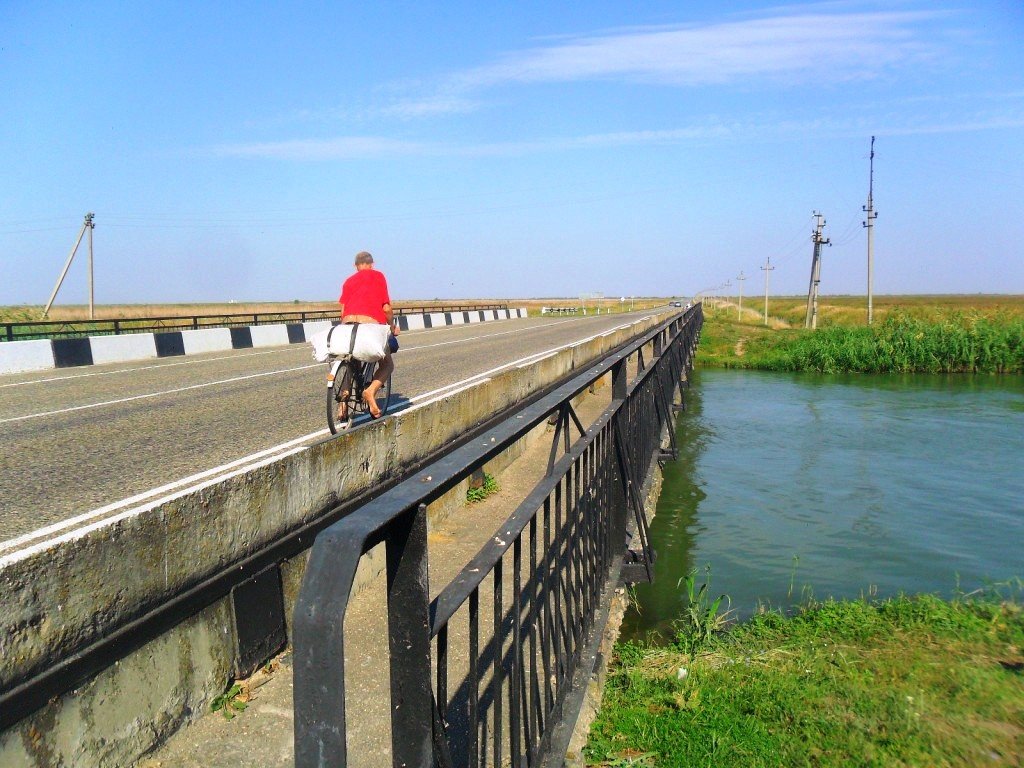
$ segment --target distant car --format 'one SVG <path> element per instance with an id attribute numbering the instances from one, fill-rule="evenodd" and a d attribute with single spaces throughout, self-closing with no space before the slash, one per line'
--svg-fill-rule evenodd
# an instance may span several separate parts
<path id="1" fill-rule="evenodd" d="M 676 307 L 681 307 L 683 306 L 682 302 L 676 301 L 671 303 L 671 306 Z"/>

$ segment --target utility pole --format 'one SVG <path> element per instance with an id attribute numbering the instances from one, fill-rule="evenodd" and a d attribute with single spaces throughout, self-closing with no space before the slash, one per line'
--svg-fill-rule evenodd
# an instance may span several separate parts
<path id="1" fill-rule="evenodd" d="M 88 265 L 89 305 L 89 311 L 90 319 L 94 319 L 93 272 L 93 238 L 92 231 L 95 227 L 94 220 L 94 213 L 90 212 L 84 216 L 84 221 L 66 262 L 42 314 L 45 319 L 55 299 L 85 233 L 87 229 L 89 233 L 89 261 Z"/>
<path id="2" fill-rule="evenodd" d="M 741 322 L 742 318 L 742 309 L 743 287 L 743 282 L 747 279 L 744 275 L 742 269 L 740 273 L 736 278 L 739 282 L 738 322 Z"/>
<path id="3" fill-rule="evenodd" d="M 818 291 L 820 279 L 821 244 L 830 244 L 830 239 L 822 237 L 822 230 L 826 223 L 823 215 L 815 210 L 813 214 L 817 220 L 815 231 L 812 234 L 812 241 L 814 245 L 811 274 L 805 323 L 805 328 L 816 329 L 818 301 Z"/>
<path id="4" fill-rule="evenodd" d="M 769 272 L 776 268 L 770 266 L 770 256 L 766 258 L 766 265 L 759 268 L 765 272 L 765 293 L 764 316 L 764 323 L 766 327 L 768 324 L 768 292 Z"/>
<path id="5" fill-rule="evenodd" d="M 862 225 L 867 228 L 867 325 L 871 325 L 873 321 L 873 224 L 878 215 L 873 208 L 873 165 L 875 136 L 871 137 L 869 188 L 867 204 L 863 209 L 866 213 L 866 220 Z"/>

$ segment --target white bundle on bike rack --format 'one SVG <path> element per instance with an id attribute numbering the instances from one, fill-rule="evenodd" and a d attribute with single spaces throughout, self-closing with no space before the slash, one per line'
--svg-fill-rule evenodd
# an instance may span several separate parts
<path id="1" fill-rule="evenodd" d="M 313 348 L 313 357 L 318 362 L 325 362 L 332 357 L 341 357 L 350 355 L 363 362 L 378 362 L 385 357 L 390 328 L 387 324 L 367 324 L 337 325 L 313 335 L 309 340 Z"/>

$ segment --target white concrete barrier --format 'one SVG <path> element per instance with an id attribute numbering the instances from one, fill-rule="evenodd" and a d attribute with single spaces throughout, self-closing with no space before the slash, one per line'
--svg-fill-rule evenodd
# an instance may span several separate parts
<path id="1" fill-rule="evenodd" d="M 226 328 L 212 328 L 208 329 L 188 330 L 182 332 L 182 337 L 185 355 L 208 352 L 232 350 L 232 343 L 230 329 Z"/>
<path id="2" fill-rule="evenodd" d="M 276 324 L 272 325 L 251 326 L 251 335 L 253 347 L 283 346 L 289 343 L 287 328 L 286 324 Z"/>
<path id="3" fill-rule="evenodd" d="M 405 316 L 407 320 L 409 330 L 421 330 L 425 328 L 425 325 L 423 315 L 415 314 Z"/>
<path id="4" fill-rule="evenodd" d="M 441 312 L 433 312 L 428 315 L 430 318 L 432 327 L 441 327 L 446 325 L 445 313 Z"/>
<path id="5" fill-rule="evenodd" d="M 0 374 L 7 373 L 19 373 L 50 369 L 55 367 L 52 347 L 49 340 L 25 340 L 4 342 L 0 343 Z"/>
<path id="6" fill-rule="evenodd" d="M 150 359 L 158 357 L 153 333 L 131 334 L 93 337 L 89 340 L 94 364 Z"/>

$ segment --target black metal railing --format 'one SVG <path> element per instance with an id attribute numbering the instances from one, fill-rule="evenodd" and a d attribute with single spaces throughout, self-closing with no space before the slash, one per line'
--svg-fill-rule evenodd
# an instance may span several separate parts
<path id="1" fill-rule="evenodd" d="M 160 332 L 206 328 L 295 323 L 338 318 L 337 308 L 324 310 L 286 311 L 258 313 L 223 313 L 219 314 L 95 320 L 31 321 L 2 323 L 3 333 L 0 338 L 7 341 L 153 332 Z M 402 306 L 394 308 L 396 316 L 434 312 L 453 312 L 483 310 L 508 310 L 508 303 L 482 303 L 478 304 L 459 304 Z"/>
<path id="2" fill-rule="evenodd" d="M 295 757 L 298 768 L 347 765 L 344 644 L 346 612 L 359 558 L 380 542 L 386 547 L 389 653 L 381 668 L 390 668 L 392 765 L 414 766 L 534 766 L 557 762 L 565 753 L 571 722 L 580 704 L 610 600 L 626 560 L 640 563 L 650 579 L 654 554 L 650 548 L 642 488 L 652 461 L 674 455 L 674 442 L 663 448 L 676 400 L 693 360 L 702 322 L 699 304 L 563 383 L 318 534 L 295 611 Z M 427 505 L 554 414 L 556 427 L 547 473 L 473 558 L 430 602 L 427 566 Z M 570 404 L 577 395 L 610 372 L 612 383 L 610 402 L 594 423 L 585 429 Z"/>

